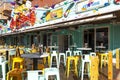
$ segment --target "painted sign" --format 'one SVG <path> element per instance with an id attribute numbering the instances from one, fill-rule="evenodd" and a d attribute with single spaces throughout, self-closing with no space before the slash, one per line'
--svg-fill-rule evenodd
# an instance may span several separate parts
<path id="1" fill-rule="evenodd" d="M 54 20 L 62 17 L 63 15 L 63 9 L 62 8 L 49 12 L 46 16 L 46 21 Z"/>
<path id="2" fill-rule="evenodd" d="M 85 0 L 87 1 L 79 2 L 76 4 L 76 13 L 80 12 L 89 11 L 89 10 L 102 7 L 110 5 L 109 4 L 109 0 Z"/>

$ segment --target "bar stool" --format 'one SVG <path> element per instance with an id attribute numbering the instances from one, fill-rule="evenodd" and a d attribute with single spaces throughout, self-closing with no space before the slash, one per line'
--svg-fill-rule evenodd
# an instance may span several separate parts
<path id="1" fill-rule="evenodd" d="M 24 63 L 24 59 L 19 57 L 15 57 L 14 59 L 13 57 L 12 70 L 7 73 L 7 80 L 10 80 L 12 78 L 16 78 L 16 80 L 22 80 L 22 73 L 24 70 L 24 66 L 23 68 L 24 64 L 23 61 Z M 18 63 L 17 65 L 15 64 Z M 18 64 L 19 64 L 19 65 L 18 66 Z"/>
<path id="2" fill-rule="evenodd" d="M 57 51 L 53 51 L 53 53 L 51 55 L 51 62 L 50 67 L 52 67 L 53 61 L 52 62 L 54 56 L 56 59 L 56 64 L 58 69 L 59 67 L 59 65 L 58 56 L 56 52 Z"/>
<path id="3" fill-rule="evenodd" d="M 100 67 L 101 69 L 104 62 L 104 67 L 108 61 L 108 53 L 99 53 L 100 61 Z"/>
<path id="4" fill-rule="evenodd" d="M 67 57 L 67 68 L 66 66 L 67 70 L 66 69 L 67 79 L 69 76 L 70 71 L 73 71 L 74 71 L 77 76 L 78 76 L 78 69 L 77 71 L 78 67 L 77 68 L 78 64 L 79 57 L 75 56 L 71 56 Z M 70 68 L 71 62 L 71 61 L 75 61 L 74 62 L 73 66 L 74 64 L 74 70 L 73 70 Z"/>
<path id="5" fill-rule="evenodd" d="M 100 80 L 98 79 L 99 75 L 99 69 L 98 64 L 99 66 L 99 61 L 98 56 L 90 56 L 91 63 L 90 70 L 90 80 Z"/>
<path id="6" fill-rule="evenodd" d="M 44 77 L 43 70 L 34 70 L 30 71 L 27 71 L 27 80 L 44 80 Z"/>
<path id="7" fill-rule="evenodd" d="M 45 80 L 50 80 L 48 79 L 49 77 L 50 76 L 55 75 L 57 79 L 55 80 L 60 80 L 60 78 L 59 69 L 57 68 L 45 68 L 44 70 L 44 74 Z"/>
<path id="8" fill-rule="evenodd" d="M 62 55 L 63 57 L 63 61 L 65 67 L 66 65 L 66 58 L 65 60 L 66 56 L 65 58 L 65 53 L 59 53 L 59 65 L 60 67 L 60 63 L 61 61 L 60 62 Z"/>
<path id="9" fill-rule="evenodd" d="M 66 52 L 66 60 L 68 56 L 72 56 L 72 51 L 68 50 Z"/>
<path id="10" fill-rule="evenodd" d="M 13 58 L 12 70 L 16 67 L 16 63 L 18 63 L 19 64 L 21 69 L 23 69 L 24 63 L 24 59 L 19 57 L 14 57 L 16 58 Z M 18 66 L 17 67 L 18 69 Z"/>
<path id="11" fill-rule="evenodd" d="M 0 62 L 0 64 L 2 69 L 1 72 L 2 70 L 3 79 L 1 80 L 6 80 L 6 64 L 9 62 L 7 61 L 2 61 L 4 62 Z"/>
<path id="12" fill-rule="evenodd" d="M 15 78 L 15 80 L 22 80 L 22 73 L 23 69 L 19 69 L 15 68 L 17 69 L 12 70 L 7 73 L 7 80 L 11 80 L 11 78 Z"/>
<path id="13" fill-rule="evenodd" d="M 80 71 L 82 72 L 81 74 L 81 80 L 83 80 L 84 74 L 84 69 L 85 63 L 89 63 L 89 67 L 91 63 L 91 61 L 89 57 L 90 56 L 86 54 L 82 56 L 82 71 L 81 70 L 80 68 L 79 73 L 80 76 Z M 89 72 L 90 68 L 89 70 L 90 67 L 87 68 L 88 72 L 88 76 L 90 77 L 90 70 Z"/>

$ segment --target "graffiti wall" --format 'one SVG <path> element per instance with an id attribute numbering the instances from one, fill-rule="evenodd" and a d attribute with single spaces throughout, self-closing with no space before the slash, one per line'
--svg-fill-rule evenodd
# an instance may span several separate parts
<path id="1" fill-rule="evenodd" d="M 29 29 L 34 27 L 34 28 L 38 27 L 42 27 L 46 25 L 49 25 L 62 22 L 78 19 L 79 19 L 92 16 L 98 15 L 111 12 L 120 10 L 120 0 L 69 0 L 67 1 L 68 0 L 64 1 L 58 4 L 54 5 L 53 5 L 47 9 L 43 8 L 36 7 L 32 7 L 30 2 L 27 2 L 27 3 L 17 7 L 14 7 L 11 14 L 12 18 L 10 21 L 10 27 L 11 31 L 23 29 L 28 29 L 29 27 Z"/>

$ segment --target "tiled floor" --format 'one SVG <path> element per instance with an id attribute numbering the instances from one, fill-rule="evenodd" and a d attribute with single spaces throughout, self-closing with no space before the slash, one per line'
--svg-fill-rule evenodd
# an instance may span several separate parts
<path id="1" fill-rule="evenodd" d="M 81 80 L 80 76 L 79 78 L 74 75 L 74 72 L 70 72 L 70 75 L 68 79 L 67 78 L 65 72 L 65 68 L 63 66 L 62 64 L 60 67 L 60 80 Z M 99 67 L 99 80 L 108 80 L 108 73 L 106 72 L 108 72 L 107 68 L 109 67 L 107 65 L 105 68 L 104 66 L 101 70 Z M 113 65 L 113 80 L 120 80 L 120 69 L 117 70 L 115 67 L 115 65 Z M 83 80 L 90 80 L 87 75 L 85 75 Z M 29 64 L 33 61 L 27 60 L 28 63 L 26 64 L 30 63 Z M 54 80 L 51 76 L 49 80 Z M 29 68 L 31 68 L 30 65 Z M 2 80 L 1 78 L 0 80 Z"/>

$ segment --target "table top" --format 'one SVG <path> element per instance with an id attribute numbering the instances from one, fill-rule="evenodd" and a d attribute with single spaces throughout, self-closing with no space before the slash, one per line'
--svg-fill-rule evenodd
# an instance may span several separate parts
<path id="1" fill-rule="evenodd" d="M 14 48 L 10 49 L 12 48 L 1 48 L 0 51 L 0 53 L 5 53 L 3 55 L 7 54 L 6 53 L 6 51 L 8 51 L 17 50 Z"/>
<path id="2" fill-rule="evenodd" d="M 76 48 L 79 50 L 92 50 L 92 48 L 88 48 L 82 47 L 84 48 Z"/>
<path id="3" fill-rule="evenodd" d="M 103 46 L 96 46 L 96 48 L 97 48 L 100 49 L 98 48 L 103 49 L 107 47 Z"/>
<path id="4" fill-rule="evenodd" d="M 26 58 L 40 58 L 47 57 L 49 55 L 47 53 L 43 53 L 41 56 L 39 53 L 29 53 L 27 54 L 22 54 L 21 57 Z"/>

